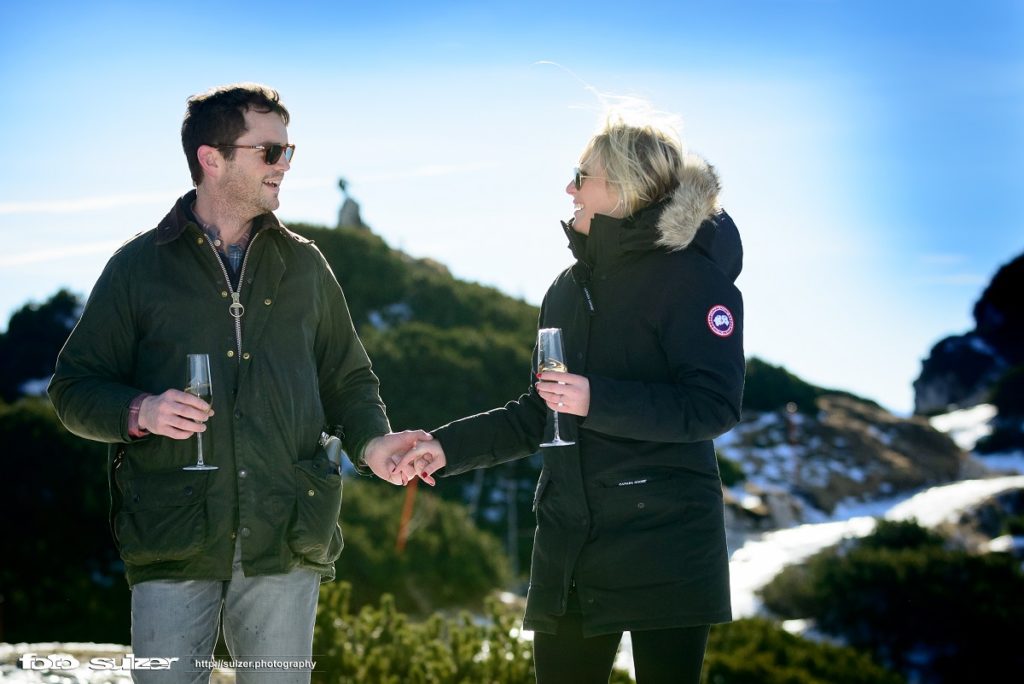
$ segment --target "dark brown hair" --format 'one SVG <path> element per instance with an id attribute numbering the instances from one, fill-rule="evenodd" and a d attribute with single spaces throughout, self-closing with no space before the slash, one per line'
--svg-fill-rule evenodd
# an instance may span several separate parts
<path id="1" fill-rule="evenodd" d="M 277 113 L 287 126 L 290 119 L 288 111 L 281 103 L 279 93 L 275 90 L 263 85 L 254 83 L 237 83 L 214 88 L 203 93 L 194 95 L 187 100 L 186 111 L 181 130 L 182 146 L 187 159 L 193 184 L 198 186 L 203 179 L 203 172 L 197 156 L 197 151 L 200 145 L 232 144 L 247 130 L 244 117 L 245 112 L 250 110 L 262 113 Z M 222 153 L 227 160 L 233 157 L 234 149 L 225 148 Z"/>

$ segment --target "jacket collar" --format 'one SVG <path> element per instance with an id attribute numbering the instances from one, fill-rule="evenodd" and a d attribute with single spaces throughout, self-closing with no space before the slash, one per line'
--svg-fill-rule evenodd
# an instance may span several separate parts
<path id="1" fill-rule="evenodd" d="M 172 242 L 183 234 L 189 225 L 196 225 L 190 208 L 196 200 L 197 192 L 193 189 L 178 199 L 173 207 L 159 223 L 157 229 L 156 244 L 161 245 Z M 256 217 L 253 221 L 253 236 L 257 232 L 266 228 L 273 228 L 285 233 L 289 233 L 273 213 L 269 212 Z"/>

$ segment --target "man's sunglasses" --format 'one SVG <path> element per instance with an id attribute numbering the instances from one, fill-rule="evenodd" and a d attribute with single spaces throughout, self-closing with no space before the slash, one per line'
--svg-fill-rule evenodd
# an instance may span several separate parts
<path id="1" fill-rule="evenodd" d="M 295 144 L 290 144 L 270 143 L 265 145 L 247 145 L 225 144 L 217 144 L 212 146 L 219 149 L 224 148 L 235 148 L 261 150 L 264 152 L 264 160 L 267 165 L 272 165 L 277 163 L 283 154 L 286 161 L 290 163 L 294 154 L 295 148 Z"/>

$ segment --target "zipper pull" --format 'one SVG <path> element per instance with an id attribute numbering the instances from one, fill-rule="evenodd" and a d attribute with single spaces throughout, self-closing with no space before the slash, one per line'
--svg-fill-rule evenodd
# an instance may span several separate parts
<path id="1" fill-rule="evenodd" d="M 244 312 L 244 307 L 240 302 L 240 292 L 231 292 L 232 303 L 229 306 L 229 314 L 237 320 L 243 316 Z"/>

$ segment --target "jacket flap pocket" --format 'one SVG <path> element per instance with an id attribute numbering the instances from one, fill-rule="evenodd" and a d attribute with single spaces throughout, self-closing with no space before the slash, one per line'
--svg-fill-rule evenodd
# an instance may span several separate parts
<path id="1" fill-rule="evenodd" d="M 169 508 L 196 505 L 204 500 L 209 481 L 212 471 L 185 471 L 181 469 L 174 469 L 145 474 L 128 479 L 123 490 L 123 511 L 142 511 L 161 508 Z"/>

